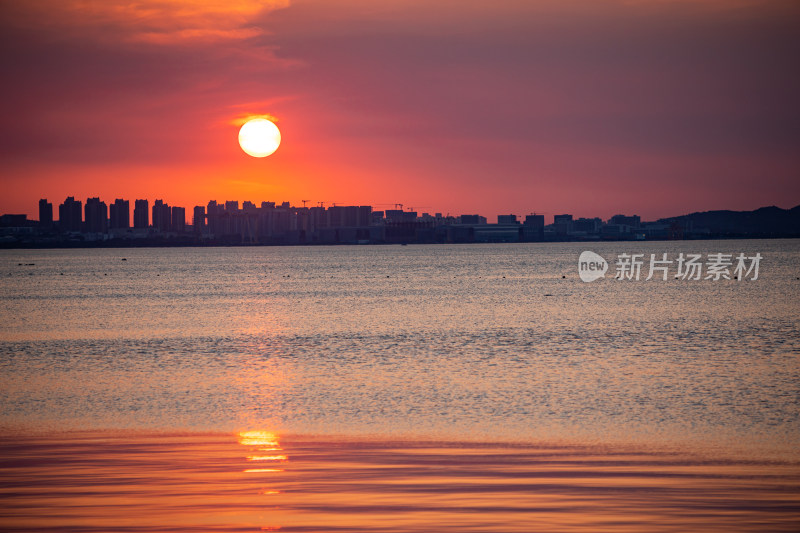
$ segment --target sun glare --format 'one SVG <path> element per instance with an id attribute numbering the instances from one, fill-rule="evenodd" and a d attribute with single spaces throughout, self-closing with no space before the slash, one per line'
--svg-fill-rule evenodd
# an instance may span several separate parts
<path id="1" fill-rule="evenodd" d="M 249 155 L 255 157 L 260 158 L 268 156 L 275 152 L 279 146 L 281 141 L 281 135 L 279 130 L 273 122 L 263 118 L 256 118 L 245 123 L 241 128 L 239 132 L 239 143 L 243 151 Z"/>

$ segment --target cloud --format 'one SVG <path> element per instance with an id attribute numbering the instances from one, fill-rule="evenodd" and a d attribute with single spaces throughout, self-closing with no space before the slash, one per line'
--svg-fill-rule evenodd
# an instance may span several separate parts
<path id="1" fill-rule="evenodd" d="M 293 66 L 295 62 L 277 57 L 262 18 L 288 2 L 147 1 L 131 2 L 97 1 L 69 2 L 45 0 L 25 3 L 3 2 L 0 6 L 0 63 L 6 80 L 0 88 L 0 107 L 4 126 L 0 132 L 0 155 L 8 160 L 50 158 L 72 163 L 101 164 L 111 161 L 147 161 L 178 162 L 204 154 L 218 153 L 217 136 L 205 139 L 203 134 L 231 121 L 230 105 L 264 100 L 265 84 L 254 80 Z M 264 113 L 270 111 L 254 106 L 248 113 Z"/>
<path id="2" fill-rule="evenodd" d="M 800 19 L 791 2 L 664 1 L 653 4 L 616 1 L 516 2 L 383 2 L 380 6 L 354 1 L 333 4 L 307 1 L 274 15 L 275 26 L 290 29 L 274 35 L 280 54 L 300 59 L 311 68 L 295 73 L 298 86 L 325 88 L 316 93 L 342 111 L 355 129 L 361 121 L 365 138 L 380 135 L 405 137 L 422 123 L 429 143 L 461 139 L 501 140 L 512 143 L 565 143 L 575 147 L 618 148 L 685 155 L 700 151 L 719 153 L 772 149 L 785 153 L 796 139 L 793 129 L 800 117 L 793 95 L 800 89 L 800 75 L 795 67 Z"/>
<path id="3" fill-rule="evenodd" d="M 70 40 L 79 39 L 97 39 L 107 42 L 147 43 L 165 45 L 185 44 L 198 41 L 211 42 L 248 39 L 261 34 L 263 30 L 250 24 L 253 19 L 267 12 L 287 7 L 290 0 L 136 0 L 132 1 L 116 0 L 40 0 L 29 2 L 4 1 L 1 7 L 7 21 L 19 27 L 45 29 Z"/>

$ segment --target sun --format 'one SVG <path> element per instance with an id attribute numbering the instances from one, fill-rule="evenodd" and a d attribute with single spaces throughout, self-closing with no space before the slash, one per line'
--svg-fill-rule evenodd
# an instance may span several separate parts
<path id="1" fill-rule="evenodd" d="M 273 122 L 263 118 L 258 118 L 247 121 L 240 129 L 238 138 L 240 146 L 244 152 L 251 156 L 259 158 L 269 156 L 277 150 L 281 142 L 281 135 L 279 130 Z"/>

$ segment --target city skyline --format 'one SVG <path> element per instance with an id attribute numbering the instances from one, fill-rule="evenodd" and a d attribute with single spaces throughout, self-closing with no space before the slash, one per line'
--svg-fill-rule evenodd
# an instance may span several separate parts
<path id="1" fill-rule="evenodd" d="M 151 199 L 138 197 L 134 200 L 122 198 L 115 198 L 114 203 L 107 203 L 98 196 L 88 196 L 87 201 L 99 200 L 106 205 L 107 218 L 111 227 L 147 227 L 152 218 L 151 208 L 158 202 L 184 210 L 184 223 L 190 226 L 193 222 L 193 217 L 198 207 L 206 207 L 211 204 L 223 206 L 234 204 L 244 210 L 249 206 L 255 208 L 268 206 L 296 209 L 302 209 L 314 207 L 353 207 L 357 205 L 334 202 L 327 206 L 325 202 L 300 201 L 302 205 L 296 205 L 289 201 L 272 201 L 228 200 L 222 201 L 210 200 L 198 206 L 176 206 L 160 198 Z M 651 221 L 688 215 L 701 212 L 673 212 L 664 217 L 654 218 L 642 217 L 636 213 L 629 215 L 617 212 L 609 216 L 601 216 L 597 213 L 577 214 L 571 210 L 567 210 L 563 213 L 553 213 L 530 209 L 517 214 L 509 211 L 493 213 L 488 216 L 483 212 L 471 213 L 446 213 L 428 206 L 421 209 L 401 203 L 390 204 L 386 203 L 368 203 L 364 205 L 381 212 L 387 211 L 399 211 L 412 212 L 421 216 L 435 214 L 437 218 L 457 218 L 463 215 L 477 215 L 489 220 L 493 217 L 515 216 L 523 219 L 527 215 L 546 215 L 545 220 L 549 218 L 554 222 L 558 217 L 567 215 L 579 219 L 595 219 L 607 222 L 618 216 L 637 216 L 643 221 Z M 0 212 L 0 215 L 25 216 L 31 221 L 39 221 L 43 220 L 51 222 L 59 220 L 57 207 L 63 204 L 41 197 L 38 202 L 39 208 L 20 212 Z M 118 224 L 112 225 L 111 221 L 114 217 L 114 207 L 117 202 L 125 202 L 128 206 L 128 226 Z M 148 214 L 147 218 L 148 224 L 135 225 L 135 205 L 143 201 Z M 42 219 L 42 202 L 48 202 L 53 213 L 50 218 Z M 81 205 L 81 219 L 83 219 L 85 211 L 83 207 L 86 203 L 78 199 L 77 195 L 69 195 L 64 201 L 75 201 Z M 769 206 L 759 206 L 755 210 L 770 207 L 790 210 L 799 206 L 789 204 L 786 208 L 773 204 Z M 719 211 L 737 211 L 732 209 L 720 209 Z"/>
<path id="2" fill-rule="evenodd" d="M 479 213 L 444 214 L 440 212 L 419 212 L 400 203 L 380 210 L 368 205 L 311 205 L 296 206 L 287 202 L 215 201 L 193 207 L 171 206 L 162 200 L 134 199 L 132 211 L 130 200 L 118 198 L 107 204 L 99 197 L 88 197 L 85 203 L 70 196 L 56 207 L 46 199 L 39 199 L 39 220 L 28 220 L 25 214 L 0 214 L 0 240 L 3 246 L 49 246 L 102 245 L 125 246 L 160 245 L 244 245 L 440 243 L 606 241 L 706 239 L 712 237 L 737 238 L 800 237 L 800 205 L 786 211 L 774 206 L 743 212 L 724 210 L 685 214 L 649 221 L 636 214 L 617 214 L 605 220 L 598 217 L 578 217 L 566 212 L 550 216 L 533 213 L 521 216 L 511 213 L 485 216 Z"/>
<path id="3" fill-rule="evenodd" d="M 86 222 L 86 204 L 105 206 L 106 219 L 110 228 L 135 227 L 156 227 L 160 224 L 152 221 L 157 218 L 156 209 L 160 206 L 184 210 L 183 224 L 191 225 L 198 208 L 205 208 L 213 204 L 227 210 L 229 206 L 242 211 L 266 207 L 273 208 L 304 209 L 319 208 L 328 209 L 332 207 L 337 208 L 368 207 L 375 212 L 401 212 L 421 217 L 425 215 L 440 218 L 457 218 L 463 216 L 479 216 L 487 220 L 511 216 L 523 218 L 529 215 L 548 215 L 545 219 L 549 218 L 554 220 L 565 215 L 570 216 L 574 214 L 549 214 L 534 210 L 523 213 L 512 213 L 508 212 L 498 213 L 487 216 L 483 213 L 444 213 L 440 210 L 425 207 L 424 211 L 402 203 L 388 204 L 367 204 L 359 206 L 350 204 L 334 203 L 327 205 L 323 202 L 302 201 L 302 205 L 296 205 L 288 201 L 277 202 L 264 200 L 257 202 L 246 200 L 210 200 L 204 204 L 189 207 L 172 205 L 161 198 L 154 199 L 137 197 L 133 200 L 124 198 L 115 198 L 114 202 L 107 202 L 99 196 L 88 196 L 85 202 L 73 195 L 67 197 L 60 204 L 47 198 L 39 198 L 38 209 L 32 217 L 29 213 L 0 213 L 0 215 L 26 215 L 31 221 L 56 222 L 69 214 L 60 215 L 65 204 L 75 203 L 80 209 L 80 213 L 76 210 L 73 216 L 79 218 L 81 222 Z M 127 223 L 118 222 L 123 214 L 119 211 L 115 218 L 115 210 L 125 209 Z M 608 217 L 575 217 L 609 220 L 617 216 L 624 216 L 621 212 Z M 140 205 L 142 210 L 141 223 L 136 223 L 136 212 Z M 50 211 L 50 215 L 43 215 L 43 208 Z M 172 218 L 171 213 L 165 216 Z"/>
<path id="4" fill-rule="evenodd" d="M 88 224 L 90 228 L 96 226 L 97 222 L 89 222 L 90 216 L 94 219 L 100 216 L 107 222 L 107 229 L 120 228 L 156 228 L 165 227 L 164 220 L 170 221 L 165 225 L 169 227 L 194 225 L 200 208 L 203 217 L 210 213 L 211 205 L 220 212 L 238 211 L 243 212 L 266 209 L 279 209 L 302 210 L 338 208 L 342 209 L 369 208 L 370 213 L 379 213 L 383 219 L 389 219 L 394 214 L 402 214 L 404 222 L 412 219 L 431 217 L 437 219 L 459 219 L 463 217 L 475 217 L 487 224 L 495 217 L 497 224 L 514 223 L 528 216 L 541 216 L 544 224 L 557 224 L 559 219 L 580 220 L 597 220 L 608 224 L 619 217 L 634 218 L 638 221 L 647 221 L 637 214 L 627 215 L 619 212 L 607 218 L 596 216 L 580 217 L 568 212 L 550 215 L 532 210 L 526 213 L 498 213 L 487 216 L 483 213 L 443 213 L 434 209 L 418 210 L 404 204 L 376 204 L 380 206 L 394 206 L 378 209 L 370 204 L 360 206 L 335 203 L 326 207 L 325 202 L 309 203 L 307 199 L 301 207 L 290 202 L 226 200 L 222 202 L 210 199 L 206 204 L 191 207 L 171 205 L 162 199 L 137 198 L 133 200 L 115 197 L 114 203 L 106 202 L 98 196 L 88 197 L 85 202 L 68 195 L 60 205 L 42 197 L 38 203 L 38 217 L 28 219 L 44 224 L 60 223 L 77 231 L 84 231 L 84 226 L 77 225 Z M 0 213 L 0 215 L 20 216 L 28 213 Z M 172 209 L 178 209 L 177 218 Z"/>
<path id="5" fill-rule="evenodd" d="M 350 204 L 400 203 L 435 207 L 444 212 L 524 212 L 533 204 L 545 212 L 607 217 L 634 210 L 651 220 L 677 213 L 722 209 L 746 210 L 773 204 L 786 208 L 800 203 L 798 143 L 800 72 L 794 67 L 800 42 L 800 6 L 788 0 L 725 2 L 713 0 L 647 2 L 556 0 L 454 3 L 388 0 L 378 8 L 366 0 L 237 1 L 229 3 L 54 1 L 30 3 L 0 2 L 0 59 L 5 75 L 0 98 L 3 126 L 0 139 L 1 213 L 30 213 L 39 197 L 158 197 L 173 205 L 196 206 L 211 197 L 287 199 L 298 206 L 303 199 Z M 243 153 L 237 142 L 238 127 L 251 116 L 270 116 L 280 128 L 283 141 L 274 155 L 258 160 Z"/>

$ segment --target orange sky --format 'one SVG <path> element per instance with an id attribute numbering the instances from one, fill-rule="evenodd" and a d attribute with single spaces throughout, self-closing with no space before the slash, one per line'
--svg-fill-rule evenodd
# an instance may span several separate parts
<path id="1" fill-rule="evenodd" d="M 67 196 L 156 200 L 188 208 L 214 200 L 316 202 L 371 205 L 400 203 L 430 212 L 483 214 L 543 212 L 608 217 L 616 213 L 637 214 L 649 219 L 707 209 L 752 209 L 767 205 L 800 205 L 800 68 L 800 7 L 794 1 L 624 0 L 328 1 L 43 0 L 34 3 L 0 0 L 0 58 L 2 62 L 0 154 L 0 213 L 27 213 L 35 219 L 38 198 L 46 197 L 57 206 Z M 238 123 L 250 114 L 275 116 L 284 138 L 280 149 L 267 159 L 250 158 L 237 145 Z"/>

